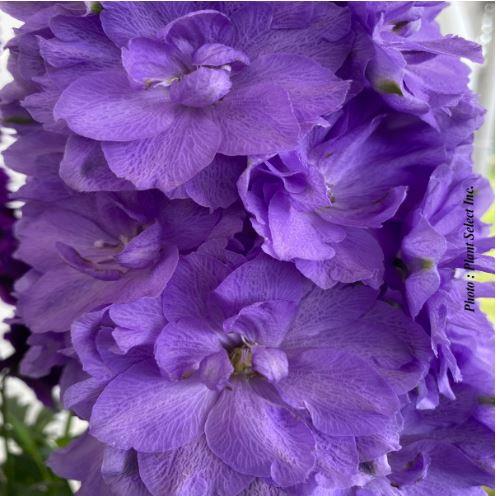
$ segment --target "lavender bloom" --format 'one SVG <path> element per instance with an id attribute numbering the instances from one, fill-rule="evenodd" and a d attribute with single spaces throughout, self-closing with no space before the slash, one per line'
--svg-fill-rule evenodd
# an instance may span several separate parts
<path id="1" fill-rule="evenodd" d="M 194 483 L 207 485 L 209 495 L 222 483 L 226 485 L 222 494 L 237 494 L 256 477 L 271 478 L 274 484 L 285 487 L 302 483 L 314 473 L 326 485 L 336 485 L 338 470 L 347 486 L 357 473 L 359 454 L 353 442 L 356 436 L 369 447 L 391 445 L 399 430 L 395 418 L 400 407 L 398 396 L 412 389 L 424 374 L 429 356 L 428 340 L 421 328 L 387 305 L 376 301 L 376 293 L 369 288 L 343 286 L 327 291 L 314 288 L 291 267 L 261 255 L 241 265 L 241 256 L 223 252 L 222 259 L 201 251 L 184 257 L 162 296 L 162 310 L 157 300 L 143 300 L 88 314 L 73 326 L 73 343 L 88 378 L 68 389 L 65 400 L 67 406 L 77 404 L 90 414 L 90 433 L 104 443 L 123 450 L 136 449 L 143 481 L 152 494 L 160 494 L 166 482 L 178 491 Z M 167 479 L 160 471 L 176 457 L 189 459 L 193 450 L 211 461 L 201 477 L 195 464 L 187 481 L 174 465 Z M 349 457 L 343 468 L 320 464 L 319 460 L 339 457 L 341 453 Z M 144 330 L 139 341 L 135 322 L 141 322 Z M 139 417 L 141 428 L 130 428 L 131 421 L 136 427 Z M 363 345 L 376 333 L 368 348 Z"/>
<path id="2" fill-rule="evenodd" d="M 440 272 L 457 268 L 463 268 L 467 255 L 467 248 L 465 235 L 468 231 L 466 210 L 463 202 L 470 191 L 476 219 L 473 233 L 476 252 L 472 253 L 473 261 L 469 267 L 493 272 L 493 259 L 481 254 L 493 248 L 493 240 L 487 237 L 487 228 L 480 220 L 492 201 L 492 192 L 488 183 L 485 179 L 471 173 L 468 162 L 458 155 L 451 165 L 441 165 L 432 175 L 429 181 L 427 191 L 421 205 L 413 214 L 411 228 L 402 243 L 402 254 L 410 275 L 406 281 L 407 295 L 410 313 L 413 317 L 417 315 L 426 301 L 439 289 L 441 279 Z"/>
<path id="3" fill-rule="evenodd" d="M 458 151 L 450 165 L 443 164 L 437 168 L 430 178 L 426 192 L 420 205 L 410 214 L 408 231 L 401 244 L 402 265 L 406 300 L 408 312 L 426 327 L 432 338 L 432 344 L 436 357 L 431 368 L 431 373 L 420 386 L 420 407 L 432 408 L 439 404 L 439 392 L 453 399 L 452 381 L 461 382 L 464 378 L 460 367 L 469 361 L 470 351 L 483 339 L 477 358 L 484 360 L 480 374 L 484 382 L 490 365 L 486 350 L 491 347 L 490 325 L 477 306 L 475 315 L 471 316 L 463 307 L 466 296 L 465 282 L 456 278 L 455 271 L 464 268 L 493 272 L 493 259 L 483 254 L 493 247 L 493 240 L 487 237 L 489 228 L 480 219 L 490 204 L 492 195 L 488 181 L 472 173 L 466 154 Z M 470 190 L 474 217 L 471 225 L 468 219 L 464 201 Z M 473 239 L 471 252 L 466 243 L 471 232 Z"/>
<path id="4" fill-rule="evenodd" d="M 140 189 L 156 187 L 166 192 L 186 182 L 211 163 L 217 152 L 232 156 L 276 152 L 296 146 L 301 135 L 328 114 L 337 110 L 345 99 L 348 83 L 337 79 L 329 68 L 337 56 L 332 42 L 348 34 L 342 29 L 332 29 L 348 16 L 346 9 L 330 5 L 303 7 L 264 5 L 260 7 L 248 4 L 228 14 L 210 9 L 196 10 L 192 3 L 181 7 L 159 3 L 154 20 L 150 13 L 143 20 L 141 8 L 123 3 L 109 3 L 100 15 L 103 31 L 97 17 L 59 16 L 49 24 L 55 37 L 40 40 L 41 56 L 54 69 L 42 77 L 44 91 L 29 96 L 24 104 L 36 119 L 46 123 L 47 119 L 38 119 L 36 109 L 50 110 L 55 95 L 58 99 L 53 112 L 57 119 L 63 119 L 71 130 L 82 136 L 103 142 L 103 150 L 110 168 L 117 176 L 128 179 Z M 122 48 L 122 24 L 129 15 L 127 23 L 134 24 L 133 34 Z M 79 78 L 67 86 L 65 77 L 75 73 L 77 62 Z M 106 38 L 106 34 L 119 45 L 121 51 Z M 85 75 L 81 75 L 79 62 L 83 62 Z M 303 17 L 299 23 L 294 19 L 301 13 Z M 269 40 L 275 45 L 269 53 Z M 88 32 L 94 33 L 89 41 Z"/>
<path id="5" fill-rule="evenodd" d="M 131 494 L 139 496 L 146 496 L 150 495 L 141 481 L 138 473 L 136 457 L 134 453 L 114 449 L 99 442 L 87 433 L 86 433 L 66 447 L 52 454 L 48 463 L 52 470 L 62 477 L 82 481 L 82 486 L 78 493 L 80 495 L 104 496 L 126 494 Z M 87 461 L 90 463 L 82 463 L 82 459 Z"/>
<path id="6" fill-rule="evenodd" d="M 494 441 L 493 427 L 487 420 L 493 412 L 493 406 L 484 403 L 485 398 L 471 387 L 458 387 L 456 399 L 444 401 L 437 409 L 420 411 L 412 403 L 404 409 L 404 428 L 401 439 L 402 449 L 387 456 L 392 472 L 387 476 L 376 477 L 363 488 L 347 492 L 345 496 L 361 495 L 366 496 L 397 495 L 418 496 L 423 495 L 436 496 L 441 494 L 474 496 L 483 493 L 480 485 L 493 485 Z"/>
<path id="7" fill-rule="evenodd" d="M 4 372 L 13 377 L 17 377 L 24 381 L 44 404 L 53 405 L 52 389 L 58 382 L 60 375 L 60 366 L 64 360 L 53 354 L 52 359 L 44 354 L 43 361 L 37 361 L 37 366 L 25 368 L 24 364 L 31 360 L 36 361 L 36 349 L 29 348 L 33 337 L 29 330 L 15 318 L 5 322 L 9 327 L 3 338 L 13 347 L 13 352 L 8 356 L 0 361 L 0 371 Z M 7 175 L 0 169 L 0 298 L 4 303 L 15 304 L 16 300 L 13 290 L 14 282 L 26 272 L 28 266 L 12 257 L 17 246 L 17 242 L 12 231 L 14 226 L 15 219 L 14 210 L 8 206 Z"/>
<path id="8" fill-rule="evenodd" d="M 432 129 L 416 120 L 399 114 L 379 115 L 381 103 L 373 96 L 369 104 L 365 98 L 356 98 L 345 108 L 344 113 L 324 137 L 319 133 L 300 149 L 264 160 L 254 159 L 238 181 L 240 196 L 247 210 L 253 215 L 252 222 L 255 229 L 264 239 L 262 249 L 277 259 L 294 262 L 302 273 L 323 288 L 328 288 L 339 282 L 348 283 L 361 281 L 376 288 L 383 282 L 383 252 L 376 238 L 376 229 L 395 216 L 404 200 L 403 209 L 408 209 L 418 191 L 424 189 L 428 176 L 445 158 L 443 143 Z M 358 118 L 361 107 L 367 114 L 367 118 Z"/>
<path id="9" fill-rule="evenodd" d="M 368 34 L 369 55 L 362 54 L 369 82 L 384 98 L 395 109 L 417 115 L 430 124 L 438 128 L 438 116 L 458 103 L 466 92 L 469 70 L 458 58 L 463 57 L 476 62 L 482 62 L 481 47 L 456 36 L 440 36 L 438 25 L 432 20 L 445 4 L 441 3 L 428 8 L 415 6 L 410 3 L 353 3 L 352 9 Z"/>
<path id="10" fill-rule="evenodd" d="M 45 343 L 39 342 L 44 340 L 39 340 L 22 324 L 10 322 L 8 331 L 2 337 L 11 344 L 14 350 L 9 356 L 0 361 L 0 370 L 10 377 L 15 377 L 23 381 L 28 387 L 32 389 L 38 399 L 49 408 L 54 406 L 53 388 L 60 382 L 62 365 L 66 362 L 66 358 L 58 353 L 59 349 L 54 349 L 52 337 L 49 338 L 49 356 L 44 355 Z"/>
<path id="11" fill-rule="evenodd" d="M 39 39 L 51 35 L 49 26 L 52 20 L 62 15 L 83 15 L 86 11 L 85 4 L 76 2 L 31 2 L 27 3 L 17 2 L 2 2 L 2 9 L 9 14 L 25 23 L 16 31 L 16 35 L 6 45 L 10 52 L 8 64 L 8 69 L 15 79 L 3 87 L 0 92 L 0 108 L 2 115 L 2 125 L 12 127 L 21 133 L 28 132 L 38 125 L 35 121 L 47 122 L 48 127 L 52 126 L 56 129 L 54 121 L 50 116 L 50 111 L 40 102 L 33 102 L 33 107 L 26 110 L 27 103 L 26 99 L 43 88 L 40 78 L 45 74 L 46 68 L 39 49 Z M 48 103 L 54 94 L 53 89 L 44 100 Z"/>
<path id="12" fill-rule="evenodd" d="M 435 408 L 439 403 L 439 393 L 450 399 L 455 399 L 454 391 L 456 384 L 463 383 L 470 385 L 484 396 L 494 396 L 494 359 L 493 355 L 494 328 L 477 306 L 474 313 L 463 309 L 463 303 L 466 299 L 466 281 L 453 279 L 446 282 L 429 301 L 425 310 L 419 320 L 426 323 L 432 338 L 432 345 L 435 355 L 428 375 L 418 388 L 418 408 Z M 476 284 L 476 297 L 494 296 L 488 285 Z"/>
<path id="13" fill-rule="evenodd" d="M 56 202 L 30 202 L 23 210 L 23 218 L 18 225 L 17 231 L 21 244 L 16 255 L 34 268 L 18 284 L 20 314 L 33 332 L 68 331 L 73 320 L 84 312 L 103 304 L 131 301 L 139 297 L 159 295 L 177 266 L 179 252 L 188 252 L 208 240 L 220 240 L 223 246 L 231 234 L 240 230 L 241 222 L 236 214 L 217 212 L 212 214 L 188 201 L 168 201 L 155 191 L 141 193 L 98 193 L 86 195 L 73 194 Z"/>
<path id="14" fill-rule="evenodd" d="M 477 496 L 492 480 L 493 330 L 482 311 L 464 311 L 466 239 L 464 194 L 474 186 L 474 269 L 492 271 L 488 226 L 479 220 L 491 201 L 488 183 L 471 171 L 472 141 L 484 113 L 468 86 L 469 69 L 459 58 L 481 61 L 480 47 L 455 36 L 442 36 L 435 20 L 443 2 L 106 2 L 102 3 L 14 2 L 4 8 L 25 23 L 9 43 L 9 69 L 15 80 L 0 91 L 2 122 L 16 131 L 18 141 L 3 154 L 8 167 L 27 176 L 26 182 L 12 198 L 25 202 L 16 230 L 20 268 L 7 277 L 16 280 L 17 315 L 35 334 L 14 321 L 11 336 L 19 349 L 8 366 L 37 381 L 58 380 L 64 406 L 89 423 L 86 434 L 52 456 L 49 465 L 62 476 L 82 481 L 80 495 L 197 496 Z M 476 285 L 476 297 L 490 295 L 490 285 Z M 12 215 L 8 220 L 7 248 L 12 252 Z"/>

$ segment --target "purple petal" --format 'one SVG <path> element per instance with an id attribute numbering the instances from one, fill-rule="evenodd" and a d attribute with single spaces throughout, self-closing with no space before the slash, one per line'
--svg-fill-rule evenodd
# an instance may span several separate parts
<path id="1" fill-rule="evenodd" d="M 241 157 L 228 157 L 221 155 L 217 155 L 212 163 L 200 172 L 185 184 L 185 190 L 188 196 L 201 206 L 211 208 L 227 208 L 238 199 L 236 184 L 237 180 L 246 166 L 246 161 Z"/>
<path id="2" fill-rule="evenodd" d="M 412 273 L 406 280 L 406 293 L 411 316 L 417 316 L 428 299 L 439 289 L 441 279 L 438 269 L 433 264 L 432 266 Z"/>
<path id="3" fill-rule="evenodd" d="M 123 353 L 127 353 L 131 348 L 145 344 L 153 344 L 166 322 L 162 312 L 161 298 L 142 298 L 130 303 L 122 304 L 115 304 L 110 307 L 109 312 L 110 317 L 117 326 L 111 333 L 118 347 Z"/>
<path id="4" fill-rule="evenodd" d="M 374 434 L 367 436 L 360 436 L 356 437 L 357 450 L 360 461 L 369 461 L 379 457 L 385 456 L 387 452 L 399 450 L 401 448 L 400 441 L 400 433 L 402 428 L 403 420 L 399 413 L 390 419 L 390 421 L 385 424 L 380 426 L 379 430 Z"/>
<path id="5" fill-rule="evenodd" d="M 372 305 L 376 292 L 362 287 L 353 288 L 346 286 L 333 288 L 318 296 L 319 290 L 314 290 L 308 298 L 318 305 L 323 304 L 323 311 L 314 305 L 304 305 L 293 324 L 293 328 L 282 345 L 285 350 L 313 348 L 333 348 L 340 352 L 349 353 L 367 361 L 376 373 L 384 379 L 397 394 L 403 394 L 416 387 L 427 369 L 431 354 L 429 335 L 419 325 L 412 321 L 399 309 L 393 308 L 387 304 L 379 301 Z M 342 304 L 346 295 L 350 295 L 351 301 L 345 304 L 345 319 L 342 324 Z M 338 306 L 327 303 L 338 298 Z M 335 307 L 339 315 L 331 314 Z M 367 301 L 361 302 L 367 296 Z"/>
<path id="6" fill-rule="evenodd" d="M 182 258 L 174 275 L 163 294 L 163 310 L 166 318 L 171 321 L 183 319 L 197 319 L 202 320 L 207 319 L 211 314 L 217 321 L 219 316 L 216 307 L 210 304 L 208 296 L 230 272 L 232 268 L 230 264 L 225 263 L 214 256 L 197 252 Z"/>
<path id="7" fill-rule="evenodd" d="M 83 370 L 95 378 L 107 380 L 113 377 L 112 372 L 103 359 L 98 348 L 97 338 L 98 334 L 105 325 L 110 323 L 105 320 L 107 309 L 87 313 L 83 315 L 73 323 L 71 337 L 73 346 L 81 363 Z M 117 354 L 115 364 L 119 370 L 120 364 L 124 362 L 124 368 L 126 368 L 126 362 Z M 110 328 L 106 329 L 110 335 Z"/>
<path id="8" fill-rule="evenodd" d="M 350 24 L 350 16 L 349 9 L 330 3 L 289 3 L 263 5 L 244 4 L 231 17 L 238 30 L 238 45 L 252 58 L 269 53 L 290 53 L 309 57 L 334 71 L 340 68 L 351 49 Z"/>
<path id="9" fill-rule="evenodd" d="M 163 453 L 153 454 L 142 453 L 138 455 L 140 474 L 149 491 L 154 496 L 162 496 L 166 494 L 173 496 L 184 496 L 206 494 L 216 494 L 220 496 L 234 496 L 240 493 L 250 482 L 252 477 L 241 474 L 233 470 L 212 453 L 206 444 L 204 436 L 198 441 L 178 449 Z M 203 492 L 196 492 L 196 488 L 203 487 Z"/>
<path id="10" fill-rule="evenodd" d="M 60 164 L 60 176 L 67 185 L 76 190 L 89 192 L 94 191 L 113 191 L 133 189 L 133 185 L 127 181 L 117 178 L 110 170 L 105 160 L 99 143 L 72 134 L 67 141 L 63 159 Z"/>
<path id="11" fill-rule="evenodd" d="M 280 88 L 271 84 L 257 84 L 257 85 L 241 88 L 235 88 L 216 106 L 216 113 L 222 133 L 222 138 L 219 152 L 228 155 L 245 155 L 275 153 L 292 148 L 298 144 L 299 134 L 299 126 L 287 93 Z"/>
<path id="12" fill-rule="evenodd" d="M 375 433 L 400 407 L 397 397 L 382 379 L 363 361 L 352 355 L 342 353 L 332 349 L 313 349 L 289 358 L 289 376 L 275 385 L 283 397 L 293 408 L 306 408 L 310 414 L 315 428 L 326 434 L 343 436 Z"/>
<path id="13" fill-rule="evenodd" d="M 85 420 L 89 419 L 94 404 L 106 385 L 106 381 L 104 381 L 92 378 L 89 378 L 75 383 L 66 388 L 62 395 L 62 403 L 66 409 L 70 409 L 79 417 Z"/>
<path id="14" fill-rule="evenodd" d="M 320 117 L 338 110 L 344 102 L 350 83 L 346 81 L 337 80 L 332 72 L 312 60 L 302 56 L 280 53 L 261 56 L 253 61 L 250 67 L 243 71 L 234 78 L 234 84 L 253 84 L 269 82 L 285 90 L 289 96 L 299 122 L 305 130 L 319 122 Z"/>
<path id="15" fill-rule="evenodd" d="M 327 291 L 314 287 L 300 302 L 297 313 L 285 342 L 285 347 L 293 346 L 293 342 L 306 341 L 323 332 L 351 325 L 355 329 L 354 323 L 374 305 L 377 295 L 376 291 L 362 285 L 339 285 Z"/>
<path id="16" fill-rule="evenodd" d="M 242 307 L 269 300 L 285 300 L 293 302 L 299 300 L 305 288 L 305 280 L 296 272 L 291 264 L 281 263 L 265 255 L 261 255 L 244 264 L 235 270 L 216 288 L 215 293 L 229 308 L 233 309 L 232 314 L 238 312 Z"/>
<path id="17" fill-rule="evenodd" d="M 119 177 L 126 178 L 141 189 L 157 188 L 167 192 L 189 180 L 212 162 L 218 149 L 220 140 L 220 132 L 218 126 L 205 111 L 192 109 L 183 109 L 176 112 L 172 123 L 167 130 L 151 138 L 128 143 L 115 143 L 109 142 L 103 144 L 104 153 L 111 169 Z"/>
<path id="18" fill-rule="evenodd" d="M 234 367 L 230 361 L 228 353 L 225 349 L 221 349 L 221 350 L 206 357 L 202 360 L 199 366 L 199 379 L 203 382 L 211 389 L 216 390 L 221 390 L 229 384 L 229 379 L 234 371 Z"/>
<path id="19" fill-rule="evenodd" d="M 318 473 L 316 479 L 319 485 L 327 487 L 340 489 L 352 486 L 354 482 L 354 478 L 357 474 L 359 461 L 355 439 L 352 437 L 330 437 L 317 433 L 316 441 Z"/>
<path id="20" fill-rule="evenodd" d="M 176 46 L 186 55 L 192 55 L 195 50 L 205 44 L 210 43 L 219 43 L 231 45 L 233 38 L 233 29 L 229 18 L 220 12 L 213 10 L 201 10 L 189 13 L 176 19 L 163 29 L 160 34 L 163 39 L 168 43 Z"/>
<path id="21" fill-rule="evenodd" d="M 233 382 L 233 390 L 225 390 L 209 415 L 205 428 L 208 446 L 221 460 L 239 472 L 261 477 L 270 477 L 280 485 L 291 485 L 304 481 L 314 464 L 313 448 L 315 443 L 308 427 L 286 410 L 267 401 L 255 393 L 246 381 Z"/>
<path id="22" fill-rule="evenodd" d="M 199 2 L 169 2 L 145 3 L 125 2 L 113 3 L 111 2 L 104 5 L 104 9 L 99 16 L 104 30 L 107 36 L 118 46 L 125 46 L 130 39 L 138 37 L 155 37 L 159 30 L 178 17 L 184 15 L 193 10 L 199 9 Z"/>
<path id="23" fill-rule="evenodd" d="M 170 98 L 173 103 L 195 108 L 200 108 L 208 106 L 216 102 L 225 96 L 230 90 L 232 86 L 229 72 L 223 69 L 205 67 L 201 67 L 186 75 L 180 80 L 173 83 L 170 88 Z"/>
<path id="24" fill-rule="evenodd" d="M 265 479 L 255 479 L 255 481 L 244 491 L 237 496 L 285 496 L 289 495 L 289 491 L 280 488 L 274 485 L 269 484 Z"/>
<path id="25" fill-rule="evenodd" d="M 335 253 L 334 245 L 322 232 L 321 219 L 313 212 L 304 211 L 300 208 L 294 208 L 287 196 L 281 192 L 277 192 L 269 202 L 268 219 L 272 240 L 272 247 L 278 259 L 285 260 L 292 260 L 296 258 L 318 261 L 331 259 Z M 340 236 L 341 229 L 331 225 L 333 236 Z"/>
<path id="26" fill-rule="evenodd" d="M 132 494 L 135 496 L 151 496 L 143 483 L 140 477 L 137 460 L 137 454 L 131 450 L 127 451 L 114 449 L 112 447 L 106 446 L 104 450 L 103 459 L 101 470 L 103 479 L 113 490 L 122 494 Z"/>
<path id="27" fill-rule="evenodd" d="M 185 374 L 188 375 L 198 368 L 201 360 L 211 354 L 219 351 L 222 347 L 220 339 L 212 330 L 206 328 L 202 322 L 198 322 L 191 320 L 183 320 L 173 323 L 168 323 L 161 332 L 156 342 L 155 349 L 155 357 L 158 364 L 170 380 L 177 380 L 182 378 Z"/>
<path id="28" fill-rule="evenodd" d="M 240 64 L 248 65 L 250 62 L 248 57 L 242 52 L 231 47 L 218 43 L 208 43 L 210 44 L 205 44 L 196 50 L 192 57 L 192 63 L 199 66 L 203 65 L 207 66 L 220 67 L 227 64 L 232 64 L 236 62 Z"/>
<path id="29" fill-rule="evenodd" d="M 95 297 L 100 296 L 99 286 L 102 282 L 84 275 L 69 267 L 48 272 L 40 278 L 26 291 L 20 295 L 18 306 L 20 314 L 33 332 L 44 332 L 48 331 L 61 332 L 68 331 L 74 319 L 98 304 L 102 300 Z M 88 302 L 88 295 L 92 295 L 92 301 Z"/>
<path id="30" fill-rule="evenodd" d="M 143 362 L 133 366 L 110 382 L 98 399 L 93 409 L 90 421 L 91 431 L 101 441 L 121 449 L 133 448 L 147 453 L 164 451 L 182 446 L 201 436 L 207 414 L 215 402 L 217 395 L 201 383 L 187 380 L 173 383 L 161 376 L 155 367 Z"/>
<path id="31" fill-rule="evenodd" d="M 55 473 L 64 478 L 82 481 L 82 486 L 79 492 L 82 496 L 109 496 L 109 487 L 104 482 L 101 475 L 101 467 L 103 455 L 103 447 L 101 443 L 87 433 L 83 435 L 74 440 L 67 446 L 52 453 L 48 461 L 48 465 L 53 469 Z M 87 460 L 87 463 L 81 463 L 81 460 Z"/>
<path id="32" fill-rule="evenodd" d="M 56 242 L 55 247 L 60 257 L 66 264 L 80 272 L 93 278 L 103 281 L 117 281 L 121 279 L 124 274 L 118 269 L 111 268 L 111 269 L 101 267 L 96 263 L 84 258 L 72 247 L 61 242 Z"/>
<path id="33" fill-rule="evenodd" d="M 266 377 L 271 382 L 277 382 L 284 378 L 288 375 L 288 361 L 286 353 L 280 349 L 261 347 L 257 346 L 253 352 L 253 363 L 254 370 Z"/>
<path id="34" fill-rule="evenodd" d="M 51 18 L 50 27 L 56 38 L 46 39 L 40 36 L 38 40 L 42 57 L 52 67 L 69 67 L 81 64 L 87 64 L 95 70 L 116 66 L 119 55 L 118 49 L 103 33 L 97 16 L 87 16 L 62 15 Z"/>
<path id="35" fill-rule="evenodd" d="M 126 141 L 148 138 L 169 129 L 175 119 L 171 106 L 162 88 L 152 88 L 146 91 L 133 89 L 127 79 L 125 73 L 114 71 L 104 71 L 96 74 L 81 77 L 72 83 L 61 95 L 55 107 L 54 112 L 56 119 L 64 119 L 71 130 L 83 136 L 97 140 Z"/>
<path id="36" fill-rule="evenodd" d="M 467 58 L 473 62 L 482 63 L 483 59 L 481 47 L 478 43 L 475 43 L 454 35 L 447 35 L 441 39 L 431 40 L 420 40 L 416 41 L 408 40 L 404 40 L 400 45 L 395 42 L 391 43 L 392 46 L 397 47 L 403 47 L 404 49 L 427 52 L 437 54 L 450 55 Z"/>
<path id="37" fill-rule="evenodd" d="M 60 332 L 68 330 L 74 319 L 86 312 L 103 304 L 116 303 L 123 303 L 147 296 L 153 297 L 158 295 L 162 291 L 175 270 L 178 260 L 178 253 L 175 247 L 163 254 L 164 258 L 152 269 L 132 271 L 117 281 L 104 281 L 96 279 L 80 272 L 68 266 L 64 266 L 46 273 L 32 284 L 29 288 L 20 295 L 19 302 L 19 311 L 33 332 L 42 332 L 49 331 Z"/>
<path id="38" fill-rule="evenodd" d="M 148 267 L 157 261 L 160 255 L 161 243 L 165 244 L 162 238 L 162 228 L 158 221 L 147 227 L 140 233 L 127 243 L 125 247 L 115 258 L 121 266 L 127 267 L 133 269 L 140 269 Z"/>
<path id="39" fill-rule="evenodd" d="M 377 241 L 367 230 L 348 228 L 346 238 L 341 242 L 335 245 L 335 255 L 332 259 L 320 262 L 297 259 L 296 266 L 300 272 L 324 289 L 330 288 L 339 282 L 350 283 L 361 281 L 375 288 L 381 286 L 384 269 L 383 262 L 383 253 Z"/>
<path id="40" fill-rule="evenodd" d="M 132 80 L 140 84 L 141 87 L 146 88 L 153 83 L 158 82 L 168 82 L 181 75 L 183 71 L 183 68 L 177 57 L 179 53 L 167 45 L 156 40 L 145 38 L 134 38 L 128 43 L 127 47 L 122 50 L 122 58 L 123 66 Z"/>
<path id="41" fill-rule="evenodd" d="M 245 337 L 248 341 L 267 346 L 279 346 L 286 335 L 296 310 L 296 306 L 293 302 L 282 300 L 274 300 L 255 303 L 245 307 L 236 315 L 226 320 L 223 325 L 224 331 L 228 333 L 233 332 Z"/>
<path id="42" fill-rule="evenodd" d="M 161 214 L 162 222 L 164 225 L 165 237 L 175 243 L 181 252 L 186 253 L 190 252 L 195 249 L 208 240 L 215 239 L 220 236 L 226 244 L 228 238 L 233 234 L 233 223 L 227 219 L 231 218 L 229 211 L 223 215 L 221 211 L 210 213 L 207 209 L 202 208 L 190 201 L 183 201 L 179 200 L 170 203 L 167 208 L 162 210 Z M 234 232 L 237 232 L 240 228 L 238 224 Z M 225 232 L 226 228 L 230 233 Z M 227 226 L 223 227 L 226 222 Z"/>
<path id="43" fill-rule="evenodd" d="M 447 244 L 445 238 L 432 227 L 426 218 L 421 215 L 416 225 L 404 239 L 402 246 L 404 253 L 411 257 L 418 258 L 424 260 L 426 259 L 438 262 L 447 249 Z"/>

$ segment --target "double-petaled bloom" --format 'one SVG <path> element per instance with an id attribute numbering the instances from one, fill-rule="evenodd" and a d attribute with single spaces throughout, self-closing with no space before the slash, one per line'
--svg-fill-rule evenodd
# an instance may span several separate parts
<path id="1" fill-rule="evenodd" d="M 492 199 L 488 183 L 471 170 L 471 144 L 484 112 L 467 86 L 469 70 L 460 58 L 481 61 L 480 46 L 455 36 L 441 36 L 435 19 L 443 3 L 331 2 L 194 2 L 10 3 L 4 8 L 24 22 L 8 45 L 13 81 L 0 91 L 2 122 L 16 131 L 18 140 L 3 154 L 7 166 L 28 178 L 13 198 L 25 202 L 16 228 L 17 258 L 30 267 L 14 286 L 18 317 L 33 333 L 23 345 L 21 372 L 38 380 L 59 373 L 63 404 L 90 424 L 87 433 L 50 457 L 50 466 L 61 476 L 82 481 L 80 495 L 155 496 L 476 496 L 491 480 L 493 331 L 483 313 L 463 311 L 466 217 L 463 202 L 467 189 L 474 187 L 476 270 L 491 270 L 489 227 L 480 220 Z M 13 250 L 11 215 L 0 256 Z M 477 296 L 490 294 L 488 285 L 477 285 Z"/>

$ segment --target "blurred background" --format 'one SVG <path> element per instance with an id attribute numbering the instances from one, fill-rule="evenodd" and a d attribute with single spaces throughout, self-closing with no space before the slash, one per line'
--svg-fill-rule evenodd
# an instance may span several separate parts
<path id="1" fill-rule="evenodd" d="M 495 102 L 494 86 L 495 62 L 494 1 L 452 1 L 439 17 L 443 34 L 456 34 L 481 44 L 486 62 L 482 65 L 470 63 L 472 71 L 470 87 L 479 94 L 482 106 L 488 110 L 484 125 L 476 134 L 474 155 L 476 171 L 488 177 L 494 184 L 494 162 L 495 148 L 494 144 Z M 17 409 L 19 415 L 23 418 L 26 432 L 20 432 L 20 436 L 28 437 L 28 450 L 38 450 L 36 443 L 52 443 L 51 446 L 62 445 L 72 436 L 84 430 L 84 423 L 64 412 L 56 413 L 48 411 L 36 398 L 30 389 L 20 380 L 10 378 L 7 385 L 11 408 Z M 20 22 L 0 11 L 0 45 L 2 48 Z M 4 50 L 0 54 L 0 88 L 11 80 L 7 67 L 8 51 Z M 55 484 L 52 490 L 43 489 L 31 495 L 46 495 L 63 496 L 72 492 L 68 487 Z M 12 308 L 0 301 L 0 337 L 6 332 L 7 328 L 1 321 L 13 315 Z M 4 167 L 1 153 L 14 139 L 9 130 L 2 130 L 0 137 L 0 167 Z M 0 338 L 0 360 L 11 354 L 12 348 L 9 343 Z M 11 179 L 11 189 L 16 190 L 23 182 L 23 176 L 9 172 Z M 482 306 L 493 321 L 494 304 L 492 300 L 482 300 Z M 494 208 L 486 214 L 486 221 L 493 224 L 494 220 Z M 0 446 L 0 465 L 5 458 L 5 446 Z M 39 470 L 43 473 L 43 460 L 36 460 Z M 17 448 L 14 444 L 8 448 L 15 452 Z M 73 491 L 76 486 L 72 485 Z"/>

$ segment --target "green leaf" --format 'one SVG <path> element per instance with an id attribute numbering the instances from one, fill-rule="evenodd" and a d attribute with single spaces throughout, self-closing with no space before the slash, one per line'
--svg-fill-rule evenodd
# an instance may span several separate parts
<path id="1" fill-rule="evenodd" d="M 51 476 L 49 471 L 45 464 L 39 449 L 39 443 L 36 442 L 34 436 L 35 431 L 30 429 L 30 427 L 14 415 L 9 409 L 7 412 L 6 423 L 11 425 L 10 434 L 20 447 L 22 451 L 30 456 L 38 468 L 44 480 L 50 480 Z"/>
<path id="2" fill-rule="evenodd" d="M 28 417 L 29 406 L 23 403 L 16 397 L 7 397 L 5 390 L 6 380 L 2 377 L 1 384 L 2 412 L 4 421 L 0 429 L 0 433 L 4 440 L 5 447 L 7 438 L 11 446 L 16 445 L 16 449 L 8 449 L 6 453 L 6 460 L 0 468 L 0 496 L 71 496 L 72 492 L 68 482 L 52 473 L 46 464 L 47 458 L 56 445 L 53 429 L 47 429 L 53 426 L 56 412 L 44 407 L 38 410 L 34 419 L 30 422 Z M 70 437 L 66 428 L 62 436 Z M 69 417 L 66 425 L 70 425 Z"/>

